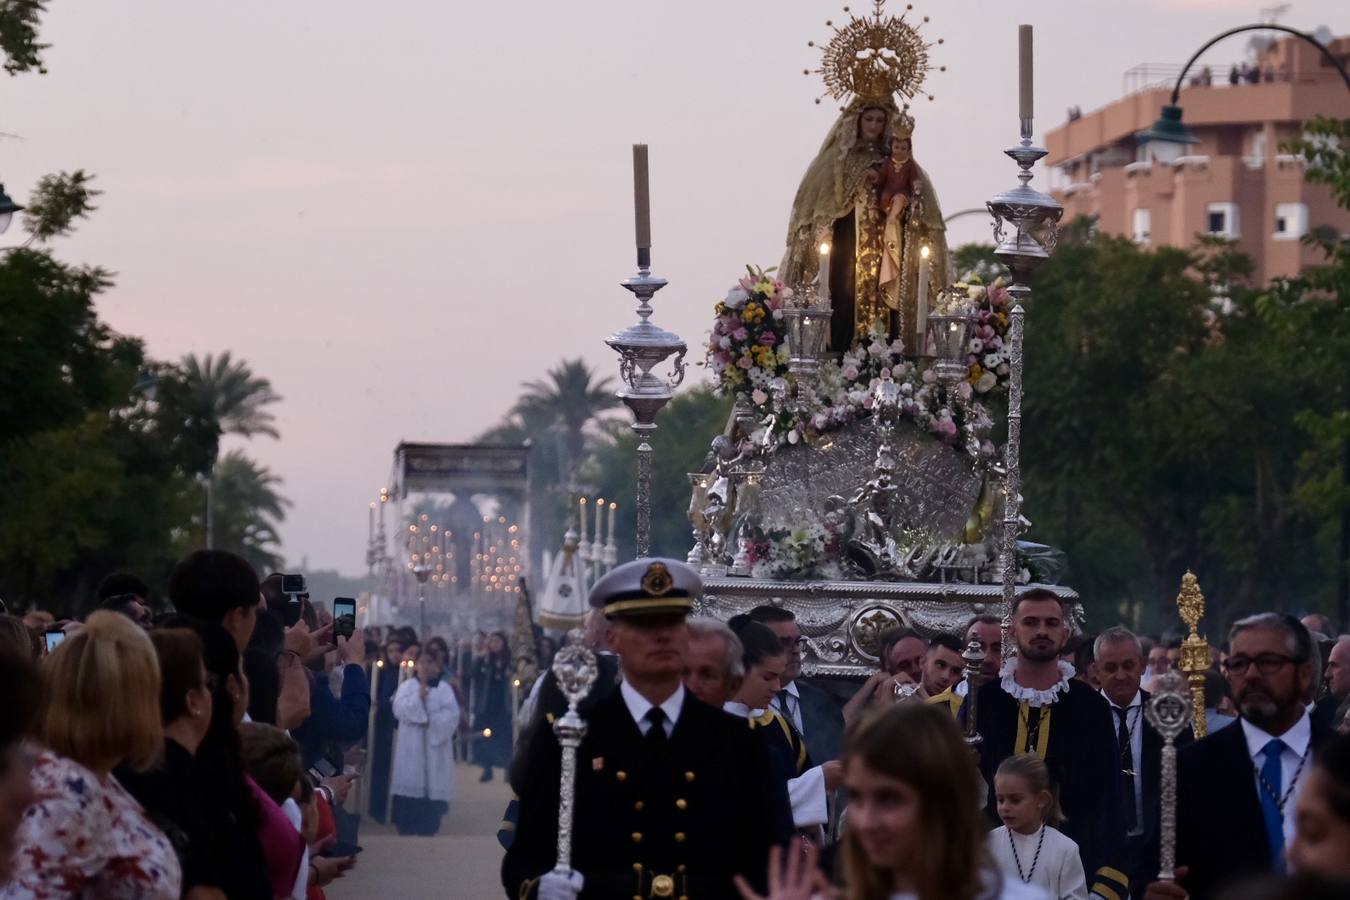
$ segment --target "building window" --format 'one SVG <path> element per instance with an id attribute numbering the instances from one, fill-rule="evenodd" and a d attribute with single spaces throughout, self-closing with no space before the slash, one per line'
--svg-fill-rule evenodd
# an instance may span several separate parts
<path id="1" fill-rule="evenodd" d="M 1147 244 L 1151 242 L 1151 214 L 1149 209 L 1135 209 L 1133 215 L 1133 238 L 1136 243 Z"/>
<path id="2" fill-rule="evenodd" d="M 1238 209 L 1236 203 L 1212 203 L 1207 205 L 1206 220 L 1206 230 L 1209 234 L 1234 239 L 1240 237 Z"/>
<path id="3" fill-rule="evenodd" d="M 1278 240 L 1297 240 L 1307 233 L 1307 207 L 1305 203 L 1276 203 L 1275 213 L 1274 238 Z"/>

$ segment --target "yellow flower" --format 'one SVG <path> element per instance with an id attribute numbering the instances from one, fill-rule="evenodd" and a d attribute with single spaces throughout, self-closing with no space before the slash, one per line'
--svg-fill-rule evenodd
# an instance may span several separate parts
<path id="1" fill-rule="evenodd" d="M 982 367 L 978 363 L 970 365 L 967 381 L 973 385 L 978 382 L 983 373 Z"/>

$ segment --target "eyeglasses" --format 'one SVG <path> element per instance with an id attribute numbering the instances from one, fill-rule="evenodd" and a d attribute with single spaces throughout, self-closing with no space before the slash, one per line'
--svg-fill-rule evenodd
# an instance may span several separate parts
<path id="1" fill-rule="evenodd" d="M 807 645 L 807 638 L 800 636 L 795 638 L 789 637 L 780 637 L 779 639 L 782 646 L 785 650 L 792 651 L 799 651 Z"/>
<path id="2" fill-rule="evenodd" d="M 1251 665 L 1255 664 L 1257 671 L 1263 675 L 1273 675 L 1282 669 L 1286 664 L 1301 662 L 1287 655 L 1271 654 L 1263 654 L 1254 658 L 1242 656 L 1229 657 L 1222 665 L 1229 674 L 1240 676 L 1246 674 Z"/>

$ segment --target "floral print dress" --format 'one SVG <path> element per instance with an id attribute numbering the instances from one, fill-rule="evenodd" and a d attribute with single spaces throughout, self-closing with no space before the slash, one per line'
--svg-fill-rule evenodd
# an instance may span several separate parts
<path id="1" fill-rule="evenodd" d="M 37 800 L 26 812 L 18 834 L 12 881 L 0 887 L 2 900 L 69 898 L 88 900 L 172 900 L 180 896 L 181 870 L 173 848 L 166 836 L 152 823 L 136 800 L 110 775 L 101 780 L 92 771 L 74 761 L 44 750 L 36 758 L 30 779 Z"/>

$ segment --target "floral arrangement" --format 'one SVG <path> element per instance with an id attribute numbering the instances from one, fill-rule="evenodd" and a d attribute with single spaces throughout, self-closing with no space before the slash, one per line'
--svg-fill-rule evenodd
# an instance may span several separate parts
<path id="1" fill-rule="evenodd" d="M 793 297 L 792 290 L 763 271 L 748 267 L 748 272 L 716 307 L 717 318 L 710 335 L 706 362 L 716 378 L 716 391 L 749 406 L 761 426 L 751 438 L 761 444 L 807 443 L 871 412 L 875 387 L 887 377 L 899 385 L 902 416 L 947 443 L 957 445 L 971 400 L 1005 392 L 1010 369 L 1004 349 L 1010 297 L 1001 279 L 986 288 L 975 276 L 952 285 L 948 293 L 966 298 L 975 308 L 975 319 L 967 346 L 968 378 L 951 392 L 941 386 L 929 367 L 905 355 L 904 343 L 877 327 L 838 359 L 821 362 L 812 388 L 818 404 L 804 416 L 782 401 L 792 384 L 781 327 L 783 305 Z"/>
<path id="2" fill-rule="evenodd" d="M 762 404 L 768 401 L 768 391 L 775 380 L 787 375 L 788 354 L 780 328 L 784 303 L 792 298 L 792 290 L 760 270 L 747 267 L 748 272 L 715 308 L 717 317 L 710 335 L 706 363 L 717 377 L 719 392 L 760 396 Z"/>
<path id="3" fill-rule="evenodd" d="M 839 580 L 844 577 L 842 540 L 837 523 L 819 520 L 803 510 L 808 520 L 792 529 L 774 529 L 766 532 L 755 529 L 747 544 L 751 578 L 761 579 L 806 578 L 810 579 Z"/>

